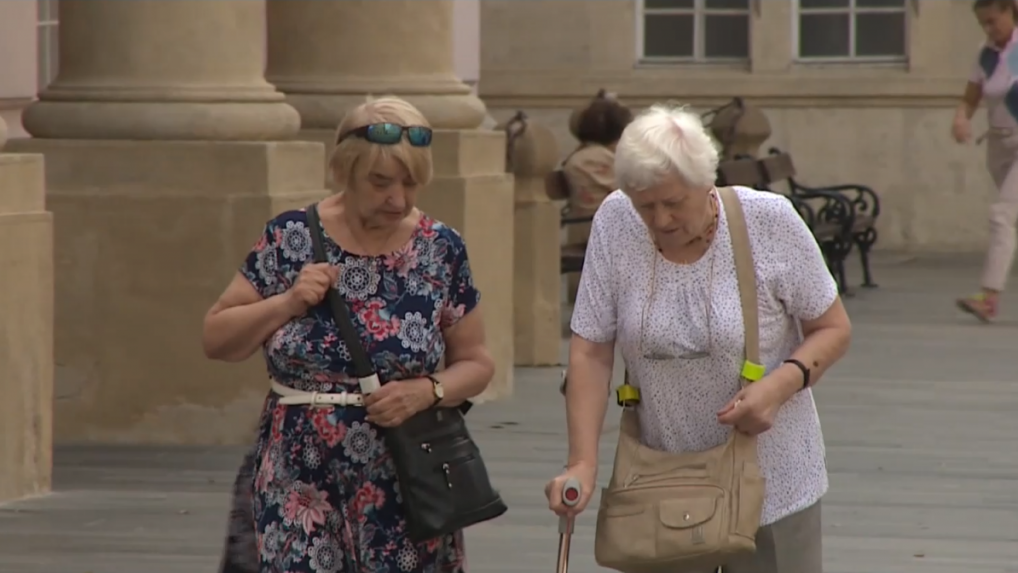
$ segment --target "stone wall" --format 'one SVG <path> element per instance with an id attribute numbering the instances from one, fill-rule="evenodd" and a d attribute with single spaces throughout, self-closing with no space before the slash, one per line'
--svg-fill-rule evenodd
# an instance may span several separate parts
<path id="1" fill-rule="evenodd" d="M 568 114 L 604 87 L 635 108 L 661 101 L 682 102 L 704 111 L 740 95 L 766 112 L 774 132 L 768 144 L 791 151 L 803 182 L 814 184 L 853 182 L 871 185 L 883 198 L 878 248 L 929 251 L 979 251 L 985 246 L 987 205 L 995 189 L 984 169 L 984 147 L 955 145 L 949 134 L 951 118 L 982 39 L 968 0 L 908 3 L 908 61 L 881 65 L 861 63 L 823 64 L 800 62 L 793 58 L 795 9 L 793 0 L 769 0 L 752 3 L 750 61 L 732 64 L 641 63 L 637 54 L 638 3 L 632 0 L 518 2 L 513 0 L 488 0 L 482 4 L 482 52 L 480 92 L 495 118 L 503 120 L 519 109 L 553 129 L 565 154 L 576 146 L 567 129 Z M 981 134 L 986 124 L 980 113 L 974 131 Z"/>
<path id="2" fill-rule="evenodd" d="M 344 113 L 370 95 L 396 94 L 418 105 L 435 127 L 435 181 L 421 196 L 421 207 L 463 232 L 483 299 L 488 341 L 498 370 L 486 398 L 511 393 L 513 353 L 512 318 L 513 224 L 504 214 L 513 210 L 512 176 L 504 172 L 504 135 L 475 129 L 486 117 L 484 105 L 455 74 L 453 56 L 453 3 L 448 0 L 404 3 L 227 1 L 194 3 L 93 0 L 61 3 L 59 38 L 63 57 L 58 76 L 20 116 L 32 138 L 12 141 L 8 150 L 45 155 L 46 191 L 41 182 L 42 158 L 35 154 L 40 180 L 31 183 L 33 207 L 41 211 L 44 197 L 55 216 L 56 281 L 32 267 L 0 299 L 0 310 L 17 307 L 10 320 L 35 317 L 24 332 L 55 333 L 55 347 L 38 345 L 20 361 L 13 395 L 40 405 L 3 420 L 16 426 L 0 462 L 21 456 L 30 441 L 25 417 L 54 415 L 56 439 L 62 442 L 184 443 L 195 444 L 250 443 L 269 383 L 260 353 L 241 365 L 207 361 L 201 349 L 202 318 L 233 276 L 268 219 L 285 210 L 304 206 L 329 193 L 322 181 L 333 131 Z M 50 243 L 9 238 L 1 225 L 0 237 L 22 249 L 9 256 L 33 257 Z M 0 184 L 0 224 L 4 223 L 7 188 Z M 55 297 L 55 307 L 40 308 L 33 297 Z M 56 399 L 49 393 L 55 363 Z M 41 450 L 49 455 L 48 429 Z M 0 334 L 15 323 L 0 322 Z"/>
<path id="3" fill-rule="evenodd" d="M 952 108 L 942 106 L 891 108 L 874 107 L 806 109 L 795 107 L 763 107 L 774 133 L 763 147 L 776 146 L 792 153 L 803 184 L 861 183 L 872 187 L 881 196 L 882 208 L 878 228 L 880 235 L 877 249 L 936 252 L 979 251 L 985 247 L 988 209 L 995 190 L 984 165 L 985 146 L 959 146 L 950 138 L 949 129 Z M 524 108 L 531 118 L 552 128 L 564 153 L 577 146 L 566 126 L 571 109 Z M 516 109 L 492 109 L 493 114 L 500 119 L 509 117 Z M 986 128 L 980 116 L 973 124 L 977 135 Z"/>
<path id="4" fill-rule="evenodd" d="M 52 456 L 53 342 L 53 270 L 52 217 L 46 210 L 43 159 L 40 155 L 0 153 L 0 246 L 0 356 L 0 498 L 0 502 L 49 491 L 51 484 Z M 3 122 L 0 118 L 0 148 L 3 148 Z"/>

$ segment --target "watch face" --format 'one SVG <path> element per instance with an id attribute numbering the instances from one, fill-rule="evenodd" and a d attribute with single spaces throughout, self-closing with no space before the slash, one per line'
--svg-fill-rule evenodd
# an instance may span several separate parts
<path id="1" fill-rule="evenodd" d="M 440 400 L 444 398 L 444 388 L 441 384 L 437 382 L 433 382 L 434 393 L 436 397 Z"/>

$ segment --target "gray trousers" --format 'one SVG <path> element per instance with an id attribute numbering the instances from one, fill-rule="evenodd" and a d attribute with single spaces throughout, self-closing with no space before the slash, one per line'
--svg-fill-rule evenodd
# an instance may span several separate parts
<path id="1" fill-rule="evenodd" d="M 756 536 L 757 552 L 740 558 L 722 568 L 723 573 L 822 573 L 821 504 L 818 500 L 816 504 L 767 526 L 760 528 Z"/>

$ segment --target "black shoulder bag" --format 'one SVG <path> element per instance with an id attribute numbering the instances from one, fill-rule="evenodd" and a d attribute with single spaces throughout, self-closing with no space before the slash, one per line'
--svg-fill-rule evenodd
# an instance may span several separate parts
<path id="1" fill-rule="evenodd" d="M 431 408 L 415 415 L 396 428 L 384 428 L 384 438 L 394 460 L 406 517 L 409 538 L 415 542 L 427 541 L 502 515 L 507 509 L 498 493 L 493 489 L 479 449 L 469 434 L 464 416 L 470 405 L 468 401 L 458 408 Z M 330 288 L 325 297 L 352 359 L 355 378 L 370 383 L 377 381 L 377 372 L 366 352 L 343 299 L 335 288 Z M 315 204 L 306 209 L 315 262 L 327 262 L 320 223 Z"/>

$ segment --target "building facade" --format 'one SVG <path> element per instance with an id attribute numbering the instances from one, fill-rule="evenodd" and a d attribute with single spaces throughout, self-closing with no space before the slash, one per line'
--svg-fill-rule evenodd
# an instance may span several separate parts
<path id="1" fill-rule="evenodd" d="M 284 210 L 302 207 L 330 192 L 323 177 L 335 127 L 344 113 L 370 95 L 396 94 L 419 106 L 434 125 L 435 179 L 419 205 L 465 235 L 479 289 L 484 292 L 489 345 L 498 369 L 488 397 L 511 392 L 513 359 L 513 218 L 503 216 L 514 208 L 513 177 L 505 172 L 505 136 L 499 131 L 477 129 L 489 117 L 471 85 L 477 78 L 480 5 L 447 1 L 338 2 L 46 0 L 0 3 L 0 108 L 10 133 L 0 157 L 0 237 L 10 248 L 0 249 L 0 267 L 20 270 L 0 276 L 0 361 L 6 365 L 0 388 L 15 397 L 1 405 L 5 440 L 0 443 L 0 499 L 45 489 L 50 437 L 62 442 L 248 443 L 268 385 L 260 356 L 234 366 L 206 361 L 199 346 L 202 319 L 270 218 Z"/>
<path id="2" fill-rule="evenodd" d="M 968 0 L 614 0 L 517 2 L 513 0 L 484 0 L 481 9 L 481 80 L 478 92 L 496 118 L 518 109 L 554 128 L 563 147 L 574 145 L 567 131 L 567 114 L 603 87 L 635 107 L 669 99 L 705 109 L 740 95 L 765 111 L 774 131 L 766 145 L 790 151 L 803 181 L 811 184 L 860 183 L 872 186 L 883 199 L 878 248 L 923 251 L 974 251 L 984 248 L 988 204 L 995 190 L 984 168 L 984 147 L 956 145 L 950 137 L 950 121 L 983 38 Z M 974 124 L 977 135 L 986 125 L 981 113 Z"/>
<path id="3" fill-rule="evenodd" d="M 967 0 L 584 0 L 220 1 L 23 0 L 0 3 L 0 147 L 10 137 L 0 156 L 0 244 L 0 268 L 20 270 L 0 275 L 0 360 L 7 368 L 0 382 L 5 441 L 0 443 L 0 499 L 47 489 L 50 441 L 241 443 L 249 441 L 267 384 L 259 357 L 237 366 L 209 363 L 198 345 L 202 317 L 247 252 L 265 221 L 283 210 L 305 205 L 329 192 L 322 178 L 334 128 L 345 111 L 369 94 L 399 94 L 419 106 L 435 126 L 435 183 L 421 198 L 422 208 L 464 232 L 485 305 L 489 344 L 498 366 L 492 396 L 509 394 L 520 341 L 548 337 L 539 346 L 557 353 L 558 258 L 547 246 L 557 231 L 557 209 L 540 193 L 544 173 L 573 145 L 566 118 L 602 87 L 636 107 L 668 99 L 705 109 L 740 95 L 764 110 L 774 129 L 770 144 L 791 152 L 807 184 L 858 182 L 872 186 L 883 198 L 879 248 L 945 251 L 982 249 L 986 211 L 992 188 L 977 146 L 957 147 L 948 136 L 951 116 L 981 38 Z M 492 116 L 504 120 L 518 109 L 552 130 L 529 129 L 533 153 L 521 159 L 515 192 L 505 169 L 505 139 L 501 132 L 479 128 Z"/>
<path id="4" fill-rule="evenodd" d="M 0 73 L 0 118 L 5 119 L 9 138 L 30 137 L 21 125 L 20 114 L 38 94 L 55 79 L 59 68 L 59 0 L 21 0 L 0 4 Z M 469 86 L 477 86 L 480 69 L 480 0 L 456 0 L 453 6 L 454 69 L 458 77 Z"/>
<path id="5" fill-rule="evenodd" d="M 520 108 L 555 131 L 564 151 L 575 145 L 566 128 L 568 114 L 600 88 L 614 91 L 634 107 L 669 99 L 706 108 L 738 95 L 765 109 L 775 133 L 767 145 L 791 151 L 804 180 L 811 183 L 857 182 L 873 186 L 884 200 L 879 248 L 945 251 L 978 250 L 985 240 L 985 210 L 993 189 L 983 169 L 982 148 L 955 146 L 947 133 L 952 112 L 982 37 L 967 0 L 928 2 L 909 0 L 555 0 L 522 3 L 508 0 L 457 0 L 453 3 L 454 73 L 477 90 L 492 115 L 501 120 Z M 0 39 L 5 57 L 0 60 L 0 110 L 12 138 L 27 136 L 17 118 L 36 93 L 55 78 L 59 65 L 58 0 L 26 0 L 0 4 Z"/>

